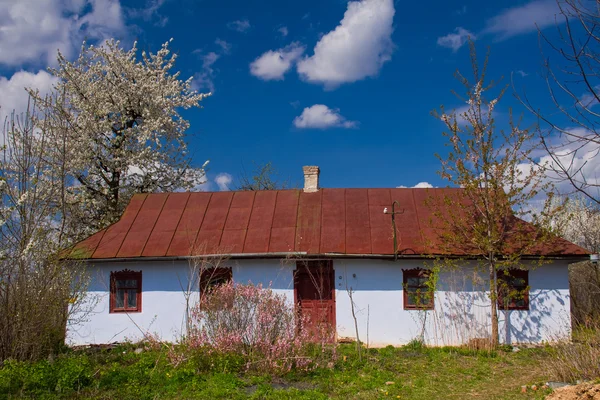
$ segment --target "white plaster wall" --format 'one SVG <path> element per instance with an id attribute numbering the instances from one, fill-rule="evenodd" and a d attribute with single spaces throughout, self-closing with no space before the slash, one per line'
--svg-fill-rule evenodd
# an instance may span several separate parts
<path id="1" fill-rule="evenodd" d="M 450 345 L 464 343 L 471 339 L 490 336 L 489 300 L 486 290 L 488 282 L 469 265 L 457 271 L 441 273 L 435 298 L 435 311 L 403 310 L 402 270 L 423 267 L 423 261 L 393 261 L 364 259 L 346 260 L 335 259 L 334 263 L 336 294 L 336 320 L 338 337 L 356 337 L 350 302 L 346 287 L 351 288 L 358 318 L 360 339 L 372 346 L 401 345 L 421 336 L 431 345 Z M 68 343 L 74 345 L 142 339 L 144 333 L 158 334 L 163 340 L 176 341 L 181 337 L 185 324 L 185 299 L 182 289 L 189 275 L 188 261 L 141 262 L 107 262 L 90 265 L 89 309 L 84 321 L 69 324 L 67 333 Z M 570 306 L 567 264 L 556 262 L 530 271 L 530 311 L 500 311 L 500 335 L 503 342 L 514 343 L 550 341 L 570 335 Z M 284 295 L 293 303 L 293 272 L 296 264 L 291 261 L 270 259 L 254 260 L 228 260 L 223 266 L 231 267 L 234 282 L 260 284 Z M 142 313 L 109 313 L 109 279 L 111 271 L 126 269 L 142 272 Z M 191 301 L 197 301 L 197 284 Z"/>
<path id="2" fill-rule="evenodd" d="M 134 341 L 141 340 L 146 333 L 157 334 L 162 340 L 177 341 L 181 336 L 185 327 L 185 315 L 186 303 L 183 288 L 186 288 L 190 269 L 187 261 L 147 261 L 143 262 L 105 262 L 88 265 L 90 284 L 88 290 L 87 304 L 79 315 L 75 315 L 67 329 L 67 342 L 72 345 L 93 344 L 117 342 L 128 340 Z M 293 271 L 295 265 L 279 260 L 228 260 L 221 266 L 231 267 L 234 282 L 260 284 L 286 296 L 293 304 Z M 109 313 L 109 283 L 111 271 L 119 271 L 126 268 L 135 271 L 142 271 L 142 313 Z M 198 285 L 193 285 L 194 291 L 191 298 L 193 303 L 198 299 Z"/>
<path id="3" fill-rule="evenodd" d="M 489 337 L 491 331 L 490 318 L 490 301 L 486 289 L 488 285 L 484 274 L 477 273 L 474 265 L 466 265 L 458 270 L 441 272 L 436 293 L 434 310 L 428 311 L 404 310 L 403 306 L 402 269 L 425 267 L 423 261 L 402 261 L 366 260 L 334 260 L 336 287 L 336 318 L 338 337 L 356 337 L 351 310 L 351 304 L 347 288 L 352 288 L 359 329 L 360 340 L 366 342 L 368 338 L 370 346 L 401 345 L 422 336 L 429 345 L 455 345 L 465 343 L 471 339 Z M 558 262 L 531 270 L 529 275 L 530 295 L 530 311 L 500 311 L 499 325 L 501 341 L 505 343 L 537 343 L 555 340 L 570 335 L 570 306 L 567 264 Z"/>

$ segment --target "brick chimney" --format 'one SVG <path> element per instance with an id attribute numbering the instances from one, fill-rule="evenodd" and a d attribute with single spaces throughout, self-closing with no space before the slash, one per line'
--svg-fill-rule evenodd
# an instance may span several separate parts
<path id="1" fill-rule="evenodd" d="M 304 192 L 315 192 L 319 190 L 319 176 L 320 170 L 318 166 L 303 166 L 304 178 Z"/>

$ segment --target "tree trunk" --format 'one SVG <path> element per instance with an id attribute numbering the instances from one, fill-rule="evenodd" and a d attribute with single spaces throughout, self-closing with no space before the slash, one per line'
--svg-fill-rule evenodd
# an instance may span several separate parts
<path id="1" fill-rule="evenodd" d="M 497 307 L 497 279 L 495 265 L 491 259 L 489 262 L 490 286 L 491 314 L 491 347 L 497 347 L 499 342 L 498 312 Z"/>

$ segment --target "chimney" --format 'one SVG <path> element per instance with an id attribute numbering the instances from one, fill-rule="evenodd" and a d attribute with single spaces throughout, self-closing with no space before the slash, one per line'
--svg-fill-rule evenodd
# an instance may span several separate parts
<path id="1" fill-rule="evenodd" d="M 319 190 L 319 176 L 320 170 L 318 166 L 303 166 L 304 178 L 304 192 L 315 192 Z"/>

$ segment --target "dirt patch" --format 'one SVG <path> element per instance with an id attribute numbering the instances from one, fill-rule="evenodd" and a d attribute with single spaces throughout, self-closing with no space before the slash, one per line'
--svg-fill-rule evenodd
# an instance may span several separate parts
<path id="1" fill-rule="evenodd" d="M 554 390 L 552 394 L 547 397 L 547 400 L 600 400 L 600 384 L 592 385 L 594 384 L 579 384 L 581 385 L 568 386 L 562 387 Z"/>

